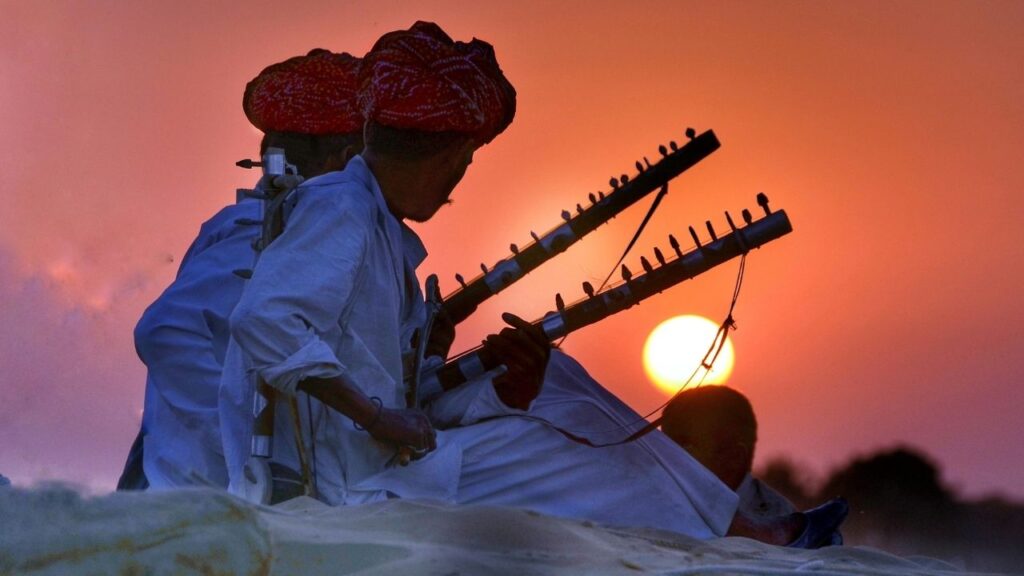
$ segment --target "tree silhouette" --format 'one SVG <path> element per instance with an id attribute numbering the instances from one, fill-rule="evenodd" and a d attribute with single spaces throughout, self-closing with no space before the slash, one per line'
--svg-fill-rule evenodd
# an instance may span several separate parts
<path id="1" fill-rule="evenodd" d="M 768 461 L 755 475 L 772 488 L 790 500 L 799 509 L 805 509 L 814 506 L 814 494 L 807 480 L 807 474 L 803 471 L 792 461 L 783 457 Z"/>

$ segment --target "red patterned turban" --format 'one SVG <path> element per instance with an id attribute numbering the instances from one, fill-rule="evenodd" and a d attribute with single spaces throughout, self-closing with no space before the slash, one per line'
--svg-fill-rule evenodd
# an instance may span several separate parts
<path id="1" fill-rule="evenodd" d="M 391 32 L 382 36 L 364 58 L 360 78 L 359 104 L 365 117 L 385 126 L 430 132 L 447 131 L 466 133 L 482 143 L 489 142 L 510 124 L 515 114 L 516 96 L 515 90 L 505 77 L 498 65 L 491 44 L 475 39 L 468 43 L 453 41 L 436 23 L 418 22 L 408 30 Z"/>
<path id="2" fill-rule="evenodd" d="M 336 54 L 322 49 L 314 49 L 305 56 L 294 57 L 266 68 L 246 86 L 243 98 L 243 109 L 250 122 L 263 132 L 292 132 L 310 134 L 342 134 L 361 131 L 364 121 L 357 105 L 357 96 L 360 59 L 345 53 Z"/>

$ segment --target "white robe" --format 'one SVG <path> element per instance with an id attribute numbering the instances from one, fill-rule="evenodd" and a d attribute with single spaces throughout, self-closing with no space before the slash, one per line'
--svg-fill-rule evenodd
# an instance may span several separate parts
<path id="1" fill-rule="evenodd" d="M 342 172 L 329 173 L 307 181 L 296 190 L 296 204 L 288 216 L 284 232 L 262 253 L 254 274 L 231 318 L 232 336 L 239 350 L 229 349 L 221 387 L 221 422 L 231 490 L 239 493 L 252 435 L 252 400 L 257 376 L 280 391 L 276 414 L 273 460 L 299 471 L 294 421 L 286 403 L 302 379 L 342 376 L 388 408 L 404 407 L 403 357 L 409 352 L 409 335 L 422 317 L 422 300 L 414 270 L 425 253 L 406 254 L 415 235 L 390 214 L 373 174 L 357 155 Z M 366 503 L 393 496 L 451 500 L 458 484 L 462 450 L 439 433 L 437 450 L 407 467 L 390 466 L 396 448 L 375 441 L 368 433 L 356 429 L 350 419 L 298 393 L 302 436 L 312 458 L 318 496 L 330 504 Z M 438 411 L 489 413 L 496 399 L 491 387 L 478 382 L 467 397 L 451 396 L 463 405 Z"/>
<path id="2" fill-rule="evenodd" d="M 241 362 L 236 345 L 229 346 L 228 318 L 241 297 L 245 281 L 233 271 L 253 268 L 257 256 L 252 243 L 259 238 L 263 207 L 259 200 L 246 199 L 224 208 L 204 224 L 182 260 L 175 280 L 144 313 L 135 330 L 136 349 L 148 370 L 141 432 L 141 462 L 132 460 L 140 455 L 130 454 L 128 466 L 140 465 L 151 489 L 200 485 L 228 487 L 228 475 L 218 413 L 218 392 L 225 362 L 241 370 Z M 487 389 L 476 386 L 472 395 L 484 391 L 478 401 L 463 391 L 456 406 L 449 397 L 429 413 L 438 417 L 438 425 L 460 419 L 467 408 L 491 415 L 501 406 Z M 409 342 L 413 331 L 424 322 L 422 296 L 414 275 L 406 275 L 402 342 Z M 402 238 L 408 269 L 414 269 L 427 255 L 414 232 L 402 225 Z"/>
<path id="3" fill-rule="evenodd" d="M 251 245 L 259 235 L 259 226 L 238 224 L 239 219 L 260 219 L 262 203 L 255 200 L 245 200 L 225 208 L 202 225 L 199 234 L 182 260 L 175 280 L 144 313 L 135 329 L 135 343 L 139 357 L 148 367 L 142 427 L 143 470 L 151 488 L 209 484 L 227 486 L 227 475 L 219 432 L 217 401 L 222 365 L 228 340 L 228 318 L 243 290 L 244 280 L 232 272 L 236 269 L 252 267 L 256 255 Z"/>
<path id="4" fill-rule="evenodd" d="M 157 349 L 158 337 L 143 345 L 157 362 L 179 360 L 162 385 L 166 395 L 178 400 L 175 413 L 147 404 L 148 421 L 166 424 L 150 427 L 146 456 L 171 468 L 152 474 L 155 486 L 180 484 L 190 473 L 225 486 L 224 458 L 217 447 L 217 431 L 223 426 L 225 451 L 237 477 L 249 453 L 253 373 L 259 371 L 287 395 L 301 378 L 347 373 L 390 406 L 402 406 L 401 361 L 412 330 L 422 322 L 421 294 L 413 271 L 425 255 L 414 234 L 391 217 L 365 164 L 356 158 L 353 170 L 313 178 L 302 187 L 303 198 L 289 218 L 288 231 L 266 252 L 248 294 L 238 333 L 258 355 L 248 367 L 234 341 L 224 353 L 224 320 L 237 301 L 242 282 L 231 270 L 249 267 L 254 255 L 250 245 L 259 228 L 234 224 L 237 217 L 261 218 L 259 202 L 248 202 L 227 208 L 206 224 L 184 261 L 177 281 L 154 306 L 152 317 L 171 324 L 190 322 L 196 326 L 174 330 L 195 340 L 190 352 Z M 388 468 L 384 464 L 394 453 L 353 428 L 350 420 L 313 402 L 300 402 L 304 431 L 315 428 L 317 481 L 322 499 L 335 504 L 373 501 L 392 495 L 531 508 L 547 513 L 617 524 L 664 528 L 700 537 L 724 534 L 735 510 L 736 495 L 659 432 L 629 446 L 596 449 L 574 444 L 540 423 L 514 418 L 476 422 L 499 414 L 515 413 L 498 400 L 488 379 L 481 379 L 444 395 L 427 409 L 436 425 L 461 424 L 465 427 L 439 432 L 439 451 L 407 468 Z M 584 436 L 635 420 L 638 415 L 588 377 L 580 365 L 555 351 L 542 393 L 532 411 Z M 290 420 L 285 406 L 279 406 L 274 459 L 298 469 Z M 198 384 L 183 376 L 193 371 L 216 376 L 226 355 L 220 423 L 211 407 L 209 378 Z M 365 253 L 358 262 L 343 256 L 354 248 Z M 624 434 L 617 430 L 597 440 Z M 182 345 L 184 337 L 166 343 Z"/>
<path id="5" fill-rule="evenodd" d="M 447 431 L 463 450 L 463 467 L 456 499 L 458 503 L 515 506 L 557 516 L 586 519 L 614 525 L 667 529 L 701 539 L 725 535 L 738 507 L 738 495 L 658 429 L 633 443 L 599 449 L 575 443 L 544 424 L 515 416 L 490 420 Z M 641 416 L 591 378 L 575 360 L 557 350 L 552 352 L 542 391 L 529 411 L 565 429 L 600 444 L 623 438 L 644 425 Z"/>

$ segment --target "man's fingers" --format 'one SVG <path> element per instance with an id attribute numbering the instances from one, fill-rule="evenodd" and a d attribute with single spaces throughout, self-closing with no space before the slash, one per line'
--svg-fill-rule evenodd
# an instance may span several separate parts
<path id="1" fill-rule="evenodd" d="M 534 341 L 538 346 L 546 348 L 550 347 L 550 344 L 541 328 L 532 324 L 513 314 L 507 312 L 502 314 L 502 318 L 505 322 L 524 333 Z"/>
<path id="2" fill-rule="evenodd" d="M 503 321 L 516 328 L 525 329 L 532 328 L 532 324 L 521 318 L 511 313 L 505 312 L 502 316 Z"/>
<path id="3" fill-rule="evenodd" d="M 504 333 L 502 333 L 488 336 L 486 342 L 491 349 L 500 360 L 500 361 L 511 369 L 518 365 L 525 363 L 530 363 L 531 355 L 529 352 L 523 349 L 524 345 L 533 347 L 533 342 L 526 343 L 521 339 L 512 335 L 514 332 Z"/>
<path id="4" fill-rule="evenodd" d="M 504 336 L 520 350 L 537 358 L 545 361 L 550 352 L 550 347 L 546 340 L 541 335 L 539 339 L 525 330 L 519 329 L 506 328 L 499 334 Z"/>

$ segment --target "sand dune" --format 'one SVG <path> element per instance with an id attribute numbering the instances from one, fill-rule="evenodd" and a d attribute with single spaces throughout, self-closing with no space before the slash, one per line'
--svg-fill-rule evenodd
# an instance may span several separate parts
<path id="1" fill-rule="evenodd" d="M 63 487 L 26 490 L 7 488 L 0 490 L 0 574 L 194 574 L 285 575 L 402 574 L 419 575 L 492 574 L 800 574 L 810 572 L 818 575 L 965 574 L 937 560 L 901 558 L 867 548 L 835 548 L 812 551 L 794 551 L 739 538 L 699 541 L 669 532 L 616 528 L 540 515 L 530 511 L 491 507 L 457 507 L 437 503 L 396 500 L 358 507 L 332 508 L 305 497 L 271 508 L 256 507 L 214 490 L 187 490 L 157 493 L 118 493 L 89 499 Z"/>

